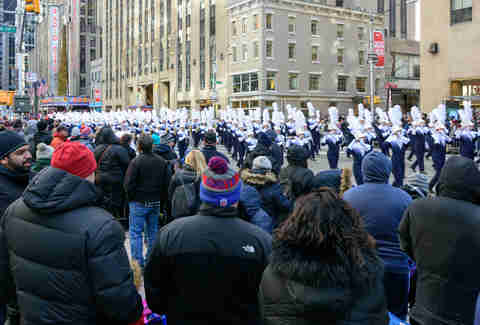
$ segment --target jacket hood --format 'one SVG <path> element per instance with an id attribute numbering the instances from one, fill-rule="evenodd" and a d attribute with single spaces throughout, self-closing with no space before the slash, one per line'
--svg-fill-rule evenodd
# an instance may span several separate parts
<path id="1" fill-rule="evenodd" d="M 119 139 L 115 134 L 113 130 L 109 127 L 104 127 L 99 133 L 96 138 L 96 144 L 98 145 L 105 144 L 103 145 L 119 144 Z"/>
<path id="2" fill-rule="evenodd" d="M 366 183 L 388 183 L 389 178 L 392 171 L 392 164 L 390 160 L 381 152 L 374 151 L 365 156 L 362 162 L 362 171 L 365 184 Z"/>
<path id="3" fill-rule="evenodd" d="M 156 146 L 155 145 L 154 151 L 161 154 L 166 153 L 171 151 L 171 147 L 169 145 L 165 144 L 161 144 Z"/>
<path id="4" fill-rule="evenodd" d="M 31 209 L 40 214 L 45 215 L 50 215 L 62 212 L 70 211 L 85 206 L 95 206 L 100 201 L 101 195 L 93 183 L 59 169 L 50 167 L 40 172 L 32 181 L 23 194 L 24 203 Z"/>
<path id="5" fill-rule="evenodd" d="M 276 183 L 277 181 L 277 177 L 271 172 L 264 174 L 253 173 L 251 170 L 246 169 L 241 172 L 241 177 L 244 182 L 250 185 L 260 185 L 262 186 L 267 184 Z"/>
<path id="6" fill-rule="evenodd" d="M 454 156 L 449 158 L 443 167 L 437 188 L 437 192 L 439 196 L 449 197 L 449 198 L 471 202 L 476 204 L 480 204 L 480 172 L 475 164 L 473 160 L 460 156 Z"/>

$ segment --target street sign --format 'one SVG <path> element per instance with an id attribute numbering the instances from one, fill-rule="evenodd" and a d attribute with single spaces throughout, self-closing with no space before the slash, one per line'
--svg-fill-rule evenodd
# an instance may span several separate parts
<path id="1" fill-rule="evenodd" d="M 16 28 L 15 26 L 1 25 L 0 26 L 0 32 L 15 33 L 16 33 Z"/>
<path id="2" fill-rule="evenodd" d="M 216 81 L 217 86 L 218 85 L 222 85 L 224 83 L 221 81 Z"/>
<path id="3" fill-rule="evenodd" d="M 26 81 L 29 82 L 36 82 L 38 80 L 37 75 L 35 72 L 27 72 Z"/>

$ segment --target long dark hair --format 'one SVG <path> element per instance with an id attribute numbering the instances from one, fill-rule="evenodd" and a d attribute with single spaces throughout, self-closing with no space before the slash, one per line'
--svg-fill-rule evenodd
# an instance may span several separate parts
<path id="1" fill-rule="evenodd" d="M 273 247 L 275 260 L 275 252 L 285 255 L 285 249 L 301 260 L 308 266 L 295 270 L 279 267 L 276 271 L 290 273 L 286 276 L 311 285 L 319 285 L 318 281 L 322 281 L 318 276 L 331 279 L 336 285 L 349 286 L 373 278 L 379 265 L 378 260 L 375 249 L 375 241 L 366 231 L 357 212 L 332 189 L 325 187 L 321 187 L 308 194 L 297 199 L 293 213 L 274 233 Z M 321 265 L 321 271 L 314 271 L 312 262 Z M 318 273 L 316 278 L 314 272 Z"/>

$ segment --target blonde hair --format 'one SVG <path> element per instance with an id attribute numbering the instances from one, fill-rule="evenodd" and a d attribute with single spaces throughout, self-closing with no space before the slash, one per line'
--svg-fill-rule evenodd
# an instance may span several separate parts
<path id="1" fill-rule="evenodd" d="M 345 169 L 342 169 L 341 177 L 340 194 L 339 192 L 340 197 L 343 197 L 343 194 L 347 191 L 352 187 L 352 173 L 351 169 L 347 168 L 343 168 Z"/>
<path id="2" fill-rule="evenodd" d="M 207 168 L 207 165 L 206 160 L 204 155 L 201 151 L 197 150 L 191 150 L 187 155 L 185 159 L 185 164 L 189 165 L 191 167 L 196 171 L 197 175 L 201 175 Z"/>
<path id="3" fill-rule="evenodd" d="M 131 262 L 131 266 L 133 273 L 134 277 L 134 281 L 135 287 L 139 290 L 142 284 L 142 272 L 141 268 L 139 264 L 136 260 L 132 258 Z"/>

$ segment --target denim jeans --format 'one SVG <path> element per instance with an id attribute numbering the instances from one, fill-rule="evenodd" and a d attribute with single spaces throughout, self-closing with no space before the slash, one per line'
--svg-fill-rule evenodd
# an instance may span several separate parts
<path id="1" fill-rule="evenodd" d="M 129 228 L 131 255 L 137 261 L 143 269 L 145 262 L 143 251 L 143 239 L 142 234 L 145 229 L 145 233 L 148 245 L 147 250 L 147 257 L 150 253 L 154 243 L 158 229 L 158 221 L 160 213 L 160 205 L 152 205 L 136 202 L 129 202 L 130 213 Z"/>

